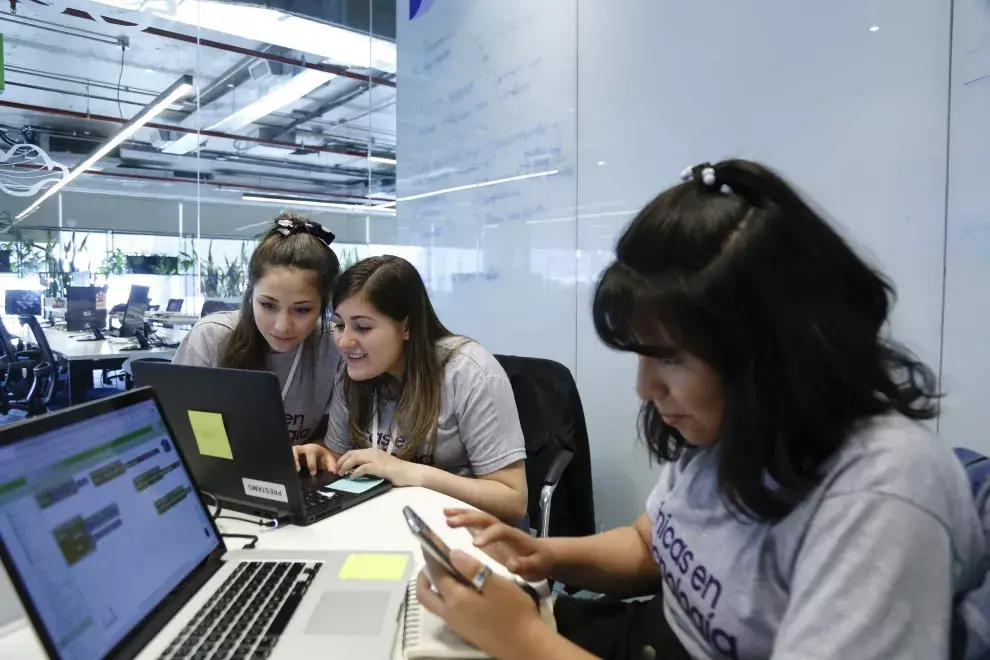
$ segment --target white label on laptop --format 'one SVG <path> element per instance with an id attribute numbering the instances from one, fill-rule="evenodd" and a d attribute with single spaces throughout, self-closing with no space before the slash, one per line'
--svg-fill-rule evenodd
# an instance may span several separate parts
<path id="1" fill-rule="evenodd" d="M 276 483 L 245 478 L 242 478 L 245 494 L 251 496 L 286 503 L 288 503 L 288 499 L 285 485 Z"/>

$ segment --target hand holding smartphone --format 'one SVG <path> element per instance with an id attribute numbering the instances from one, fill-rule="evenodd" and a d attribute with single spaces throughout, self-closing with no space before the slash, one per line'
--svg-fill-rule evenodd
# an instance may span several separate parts
<path id="1" fill-rule="evenodd" d="M 436 582 L 435 577 L 431 572 L 431 562 L 439 566 L 451 575 L 459 582 L 481 593 L 484 582 L 478 582 L 464 575 L 455 568 L 451 560 L 451 549 L 433 531 L 410 507 L 406 506 L 403 510 L 404 517 L 412 533 L 417 537 L 426 556 L 427 563 L 424 569 L 434 592 Z M 539 610 L 542 597 L 528 584 L 517 579 L 516 584 L 525 591 L 534 601 Z"/>

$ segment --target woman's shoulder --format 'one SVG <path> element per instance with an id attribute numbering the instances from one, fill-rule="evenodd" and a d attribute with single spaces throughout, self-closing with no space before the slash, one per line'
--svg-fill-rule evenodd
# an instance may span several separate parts
<path id="1" fill-rule="evenodd" d="M 224 311 L 207 315 L 198 320 L 190 331 L 189 337 L 194 338 L 200 342 L 217 345 L 226 341 L 233 332 L 239 322 L 240 311 Z"/>
<path id="2" fill-rule="evenodd" d="M 928 510 L 944 520 L 949 512 L 961 505 L 971 505 L 972 499 L 964 469 L 948 444 L 924 424 L 896 413 L 874 416 L 860 423 L 851 433 L 846 443 L 826 464 L 823 485 L 825 497 L 857 493 L 892 496 Z"/>
<path id="3" fill-rule="evenodd" d="M 474 340 L 463 336 L 454 335 L 442 339 L 437 342 L 437 355 L 444 366 L 445 381 L 449 381 L 458 376 L 469 376 L 473 378 L 507 377 L 504 370 L 494 355 L 478 342 Z"/>

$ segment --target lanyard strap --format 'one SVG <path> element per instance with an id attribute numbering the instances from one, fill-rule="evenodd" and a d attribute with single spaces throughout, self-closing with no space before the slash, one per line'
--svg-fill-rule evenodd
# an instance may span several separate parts
<path id="1" fill-rule="evenodd" d="M 377 392 L 373 396 L 372 427 L 371 431 L 372 435 L 371 444 L 372 448 L 378 448 L 379 415 L 380 413 L 378 405 L 378 397 Z M 386 452 L 389 456 L 393 454 L 398 432 L 394 418 L 389 429 L 390 438 Z"/>
<path id="2" fill-rule="evenodd" d="M 283 386 L 281 394 L 283 402 L 284 402 L 300 360 L 302 351 L 302 342 L 298 347 L 286 380 Z"/>

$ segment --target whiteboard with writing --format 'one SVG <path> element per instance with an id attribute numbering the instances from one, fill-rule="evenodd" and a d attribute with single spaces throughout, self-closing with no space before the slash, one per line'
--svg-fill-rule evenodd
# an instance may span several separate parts
<path id="1" fill-rule="evenodd" d="M 951 85 L 950 150 L 946 243 L 946 268 L 942 384 L 945 396 L 939 427 L 940 434 L 955 445 L 963 445 L 990 455 L 990 434 L 987 430 L 986 406 L 990 401 L 990 191 L 990 24 L 990 3 L 985 0 L 957 0 L 955 4 Z"/>
<path id="2" fill-rule="evenodd" d="M 475 338 L 492 352 L 547 357 L 575 369 L 575 317 L 576 181 L 574 167 L 576 144 L 576 6 L 573 0 L 456 0 L 401 0 L 398 4 L 398 96 L 397 191 L 400 201 L 397 208 L 398 244 L 424 247 L 416 264 L 429 285 L 432 300 L 443 322 L 454 332 Z"/>
<path id="3" fill-rule="evenodd" d="M 560 174 L 412 199 L 398 205 L 399 243 L 423 247 L 418 259 L 442 317 L 453 330 L 473 335 L 494 351 L 555 358 L 574 370 L 588 419 L 597 514 L 606 527 L 628 523 L 639 513 L 657 477 L 636 437 L 636 358 L 603 348 L 592 327 L 590 301 L 597 276 L 613 257 L 614 242 L 636 211 L 677 179 L 684 166 L 735 156 L 758 159 L 781 171 L 820 206 L 865 257 L 891 278 L 899 291 L 891 331 L 935 369 L 941 358 L 946 185 L 948 153 L 951 3 L 922 0 L 841 0 L 820 4 L 777 0 L 744 3 L 656 2 L 582 0 L 400 0 L 398 11 L 398 189 L 401 198 L 553 169 Z M 953 96 L 953 135 L 961 123 L 969 133 L 953 141 L 975 139 L 969 183 L 955 191 L 971 231 L 986 231 L 985 160 L 988 83 L 969 84 L 971 110 L 958 90 Z M 986 13 L 987 0 L 956 0 L 972 19 Z M 958 382 L 990 377 L 982 365 Z M 985 273 L 990 251 L 966 279 Z M 971 344 L 987 335 L 969 334 Z M 963 58 L 957 45 L 954 66 Z"/>

